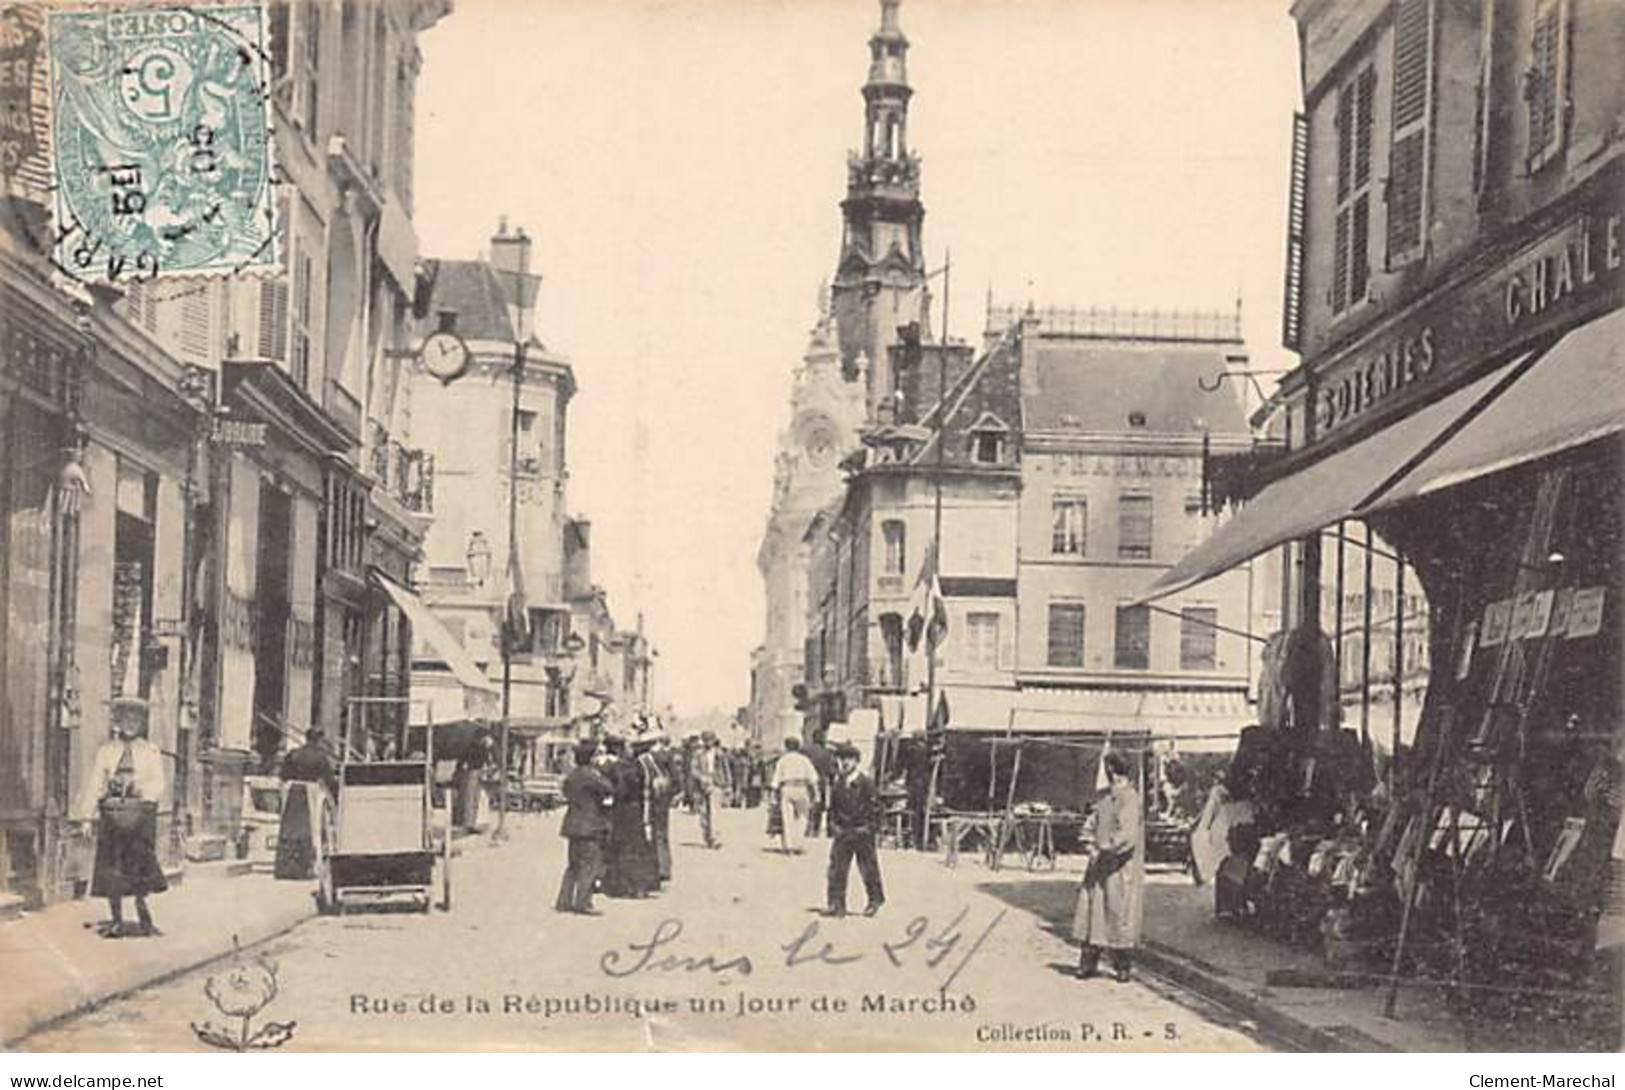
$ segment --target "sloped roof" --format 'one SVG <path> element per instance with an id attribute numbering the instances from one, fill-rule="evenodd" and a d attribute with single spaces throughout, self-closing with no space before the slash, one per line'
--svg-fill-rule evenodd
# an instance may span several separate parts
<path id="1" fill-rule="evenodd" d="M 1215 342 L 1181 342 L 1029 337 L 1025 344 L 1029 374 L 1023 390 L 1025 425 L 1029 431 L 1128 432 L 1130 413 L 1144 413 L 1144 426 L 1132 430 L 1156 434 L 1183 433 L 1201 430 L 1200 419 L 1211 434 L 1249 434 L 1248 425 L 1235 381 L 1223 381 L 1217 390 L 1205 390 L 1226 367 L 1226 354 L 1236 346 Z"/>
<path id="2" fill-rule="evenodd" d="M 471 340 L 513 341 L 514 329 L 509 317 L 507 296 L 495 270 L 486 261 L 441 259 L 424 263 L 432 283 L 428 313 L 431 320 L 439 311 L 453 310 L 457 313 L 456 330 L 463 338 Z"/>

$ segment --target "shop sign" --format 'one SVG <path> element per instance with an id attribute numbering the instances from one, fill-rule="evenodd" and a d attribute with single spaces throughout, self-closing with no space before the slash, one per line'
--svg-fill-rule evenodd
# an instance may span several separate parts
<path id="1" fill-rule="evenodd" d="M 25 163 L 38 155 L 40 146 L 34 118 L 34 88 L 37 70 L 43 55 L 43 36 L 40 30 L 41 13 L 37 9 L 18 5 L 0 9 L 0 173 L 13 176 L 18 174 Z"/>
<path id="2" fill-rule="evenodd" d="M 1509 351 L 1621 303 L 1625 281 L 1625 253 L 1618 193 L 1608 174 L 1577 214 L 1481 275 L 1442 292 L 1402 320 L 1388 323 L 1353 347 L 1315 367 L 1315 441 L 1322 441 L 1381 406 L 1420 398 L 1448 374 L 1488 360 L 1505 358 Z"/>
<path id="3" fill-rule="evenodd" d="M 268 425 L 263 422 L 253 421 L 231 416 L 217 416 L 214 421 L 213 436 L 215 441 L 227 446 L 240 447 L 261 447 L 265 446 Z"/>

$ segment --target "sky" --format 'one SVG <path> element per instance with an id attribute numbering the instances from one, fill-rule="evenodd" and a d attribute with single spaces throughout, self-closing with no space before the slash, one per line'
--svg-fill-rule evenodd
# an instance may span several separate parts
<path id="1" fill-rule="evenodd" d="M 868 37 L 879 24 L 879 0 L 457 0 L 455 11 L 422 36 L 416 140 L 416 222 L 423 255 L 472 258 L 484 250 L 501 214 L 531 234 L 541 275 L 536 334 L 572 362 L 580 389 L 569 410 L 569 510 L 593 523 L 593 573 L 623 628 L 642 614 L 658 651 L 654 697 L 683 715 L 747 702 L 750 652 L 763 634 L 763 594 L 754 559 L 769 508 L 777 436 L 787 423 L 791 381 L 836 262 L 847 152 L 860 142 Z M 910 40 L 910 149 L 922 159 L 925 246 L 933 269 L 951 248 L 950 332 L 978 342 L 986 303 L 1232 309 L 1239 297 L 1253 368 L 1289 366 L 1278 342 L 1290 120 L 1298 101 L 1296 32 L 1285 0 L 904 0 L 900 21 Z"/>

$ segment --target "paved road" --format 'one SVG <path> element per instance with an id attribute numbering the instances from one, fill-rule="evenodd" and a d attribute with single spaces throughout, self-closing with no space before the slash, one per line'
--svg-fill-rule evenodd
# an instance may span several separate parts
<path id="1" fill-rule="evenodd" d="M 276 963 L 277 996 L 248 1020 L 251 1031 L 273 1022 L 295 1022 L 287 1048 L 321 1050 L 571 1049 L 1004 1050 L 1130 1049 L 1255 1050 L 1262 1047 L 1244 1031 L 1155 981 L 1075 980 L 1073 947 L 1033 912 L 1049 883 L 1076 878 L 1031 875 L 1020 869 L 992 873 L 973 861 L 950 870 L 936 856 L 882 852 L 889 901 L 876 918 L 821 919 L 825 842 L 812 840 L 805 856 L 785 856 L 768 847 L 759 810 L 723 813 L 724 848 L 709 852 L 700 845 L 696 818 L 674 814 L 675 882 L 664 895 L 639 901 L 600 899 L 601 918 L 558 915 L 551 907 L 563 864 L 557 814 L 520 816 L 506 845 L 469 847 L 455 862 L 457 904 L 450 914 L 367 913 L 315 919 L 251 954 Z M 200 1048 L 192 1022 L 239 1033 L 242 1019 L 225 1017 L 204 992 L 212 974 L 218 995 L 231 989 L 227 964 L 151 988 L 28 1038 L 22 1049 L 179 1051 Z M 240 983 L 251 993 L 262 979 L 252 964 Z M 852 903 L 863 903 L 854 872 Z"/>

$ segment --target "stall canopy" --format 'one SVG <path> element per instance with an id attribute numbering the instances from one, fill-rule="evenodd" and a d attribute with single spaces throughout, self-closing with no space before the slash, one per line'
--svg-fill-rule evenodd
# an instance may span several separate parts
<path id="1" fill-rule="evenodd" d="M 461 643 L 433 613 L 417 594 L 374 569 L 372 576 L 407 617 L 415 637 L 428 644 L 435 654 L 445 661 L 455 679 L 464 689 L 483 694 L 495 693 L 495 689 Z"/>
<path id="2" fill-rule="evenodd" d="M 1368 507 L 1372 510 L 1392 505 L 1620 432 L 1625 420 L 1625 311 L 1615 311 L 1566 335 L 1476 417 Z"/>
<path id="3" fill-rule="evenodd" d="M 1269 484 L 1240 511 L 1160 577 L 1138 599 L 1143 602 L 1167 596 L 1217 576 L 1278 545 L 1315 532 L 1335 522 L 1355 515 L 1493 398 L 1529 358 L 1525 354 L 1384 429 L 1299 471 Z"/>

